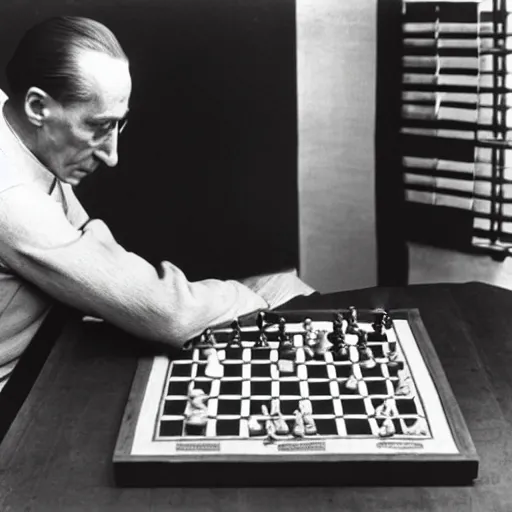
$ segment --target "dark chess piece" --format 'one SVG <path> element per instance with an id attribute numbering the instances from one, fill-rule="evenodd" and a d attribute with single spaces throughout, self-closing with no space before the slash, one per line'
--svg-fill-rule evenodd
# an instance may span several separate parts
<path id="1" fill-rule="evenodd" d="M 354 306 L 350 306 L 346 317 L 348 325 L 347 326 L 346 333 L 349 334 L 358 334 L 359 330 L 359 328 L 357 316 L 357 311 L 355 307 Z"/>
<path id="2" fill-rule="evenodd" d="M 339 313 L 335 313 L 333 323 L 333 332 L 343 332 L 343 316 L 342 314 L 338 312 Z"/>
<path id="3" fill-rule="evenodd" d="M 216 345 L 216 339 L 212 329 L 211 328 L 207 328 L 204 332 L 203 337 L 205 338 L 204 339 L 203 343 L 208 347 L 215 347 Z"/>
<path id="4" fill-rule="evenodd" d="M 347 344 L 341 344 L 337 349 L 333 350 L 333 355 L 334 359 L 339 361 L 343 360 L 347 360 L 350 358 L 350 354 L 349 347 Z"/>
<path id="5" fill-rule="evenodd" d="M 286 320 L 283 316 L 279 320 L 278 335 L 278 339 L 280 343 L 278 351 L 279 357 L 285 359 L 295 359 L 297 350 L 294 346 L 288 333 L 286 333 Z"/>
<path id="6" fill-rule="evenodd" d="M 239 323 L 237 319 L 236 319 L 232 322 L 231 326 L 232 330 L 231 339 L 230 339 L 228 344 L 228 348 L 237 348 L 241 347 L 241 328 Z"/>
<path id="7" fill-rule="evenodd" d="M 260 311 L 257 316 L 257 320 L 256 322 L 259 332 L 259 340 L 255 343 L 254 347 L 258 348 L 261 347 L 269 347 L 267 336 L 265 332 L 265 311 Z"/>
<path id="8" fill-rule="evenodd" d="M 358 349 L 360 364 L 365 368 L 372 368 L 376 366 L 376 363 L 374 359 L 373 353 L 370 347 L 368 347 L 367 341 L 368 341 L 366 331 L 360 330 L 358 334 L 357 351 Z"/>

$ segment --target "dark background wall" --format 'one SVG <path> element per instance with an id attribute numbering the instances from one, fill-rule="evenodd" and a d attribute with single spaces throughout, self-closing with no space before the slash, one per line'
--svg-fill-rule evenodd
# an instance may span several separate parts
<path id="1" fill-rule="evenodd" d="M 108 25 L 118 37 L 130 59 L 133 82 L 130 122 L 120 141 L 120 164 L 114 169 L 101 169 L 78 189 L 78 193 L 91 215 L 105 220 L 121 243 L 154 263 L 167 258 L 184 270 L 190 279 L 209 277 L 234 277 L 298 265 L 296 54 L 295 0 L 74 0 L 47 0 L 43 2 L 4 0 L 0 3 L 0 68 L 4 66 L 21 34 L 35 22 L 56 14 L 74 14 L 92 17 Z M 0 76 L 0 87 L 5 88 L 4 72 Z"/>

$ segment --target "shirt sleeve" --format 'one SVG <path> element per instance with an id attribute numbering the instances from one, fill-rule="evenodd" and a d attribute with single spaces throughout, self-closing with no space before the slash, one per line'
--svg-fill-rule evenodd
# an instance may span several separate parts
<path id="1" fill-rule="evenodd" d="M 199 334 L 207 327 L 230 321 L 240 316 L 269 306 L 264 299 L 239 282 L 210 279 L 190 283 L 181 270 L 166 260 L 156 268 L 134 253 L 127 251 L 117 243 L 106 225 L 100 220 L 91 220 L 80 230 L 71 224 L 58 204 L 42 192 L 28 185 L 19 185 L 0 193 L 0 258 L 14 271 L 56 299 L 73 306 L 88 314 L 100 317 L 140 337 L 165 342 L 177 347 L 190 338 Z"/>

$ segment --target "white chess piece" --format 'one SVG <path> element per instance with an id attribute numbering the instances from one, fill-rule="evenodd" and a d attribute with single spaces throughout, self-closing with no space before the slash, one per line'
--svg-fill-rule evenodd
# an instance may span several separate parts
<path id="1" fill-rule="evenodd" d="M 217 350 L 212 348 L 204 350 L 207 357 L 207 361 L 205 371 L 205 375 L 210 378 L 221 378 L 224 374 L 224 369 L 222 364 L 220 363 L 218 355 Z"/>
<path id="2" fill-rule="evenodd" d="M 379 430 L 379 436 L 382 437 L 389 437 L 393 436 L 396 432 L 396 430 L 392 419 L 390 418 L 386 418 L 383 423 L 380 429 Z"/>
<path id="3" fill-rule="evenodd" d="M 346 381 L 345 386 L 348 389 L 354 391 L 358 388 L 358 379 L 353 375 L 355 374 L 351 374 L 348 380 Z"/>
<path id="4" fill-rule="evenodd" d="M 204 391 L 200 389 L 192 388 L 188 394 L 188 402 L 186 406 L 184 414 L 185 416 L 185 421 L 187 425 L 201 426 L 206 425 L 208 418 L 208 412 L 206 404 L 208 397 Z"/>

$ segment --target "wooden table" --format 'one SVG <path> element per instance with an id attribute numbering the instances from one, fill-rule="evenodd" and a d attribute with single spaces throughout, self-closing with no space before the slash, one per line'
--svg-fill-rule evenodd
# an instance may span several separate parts
<path id="1" fill-rule="evenodd" d="M 344 308 L 351 305 L 361 308 L 418 308 L 464 415 L 480 458 L 480 477 L 472 487 L 393 487 L 229 488 L 187 488 L 121 489 L 113 484 L 112 456 L 122 416 L 138 357 L 148 350 L 118 330 L 105 325 L 68 322 L 52 349 L 33 387 L 0 446 L 0 511 L 5 512 L 104 511 L 135 512 L 169 510 L 240 512 L 265 510 L 308 511 L 456 511 L 509 512 L 512 508 L 512 292 L 480 283 L 409 286 L 404 288 L 375 288 L 297 299 L 288 304 L 288 308 Z"/>

